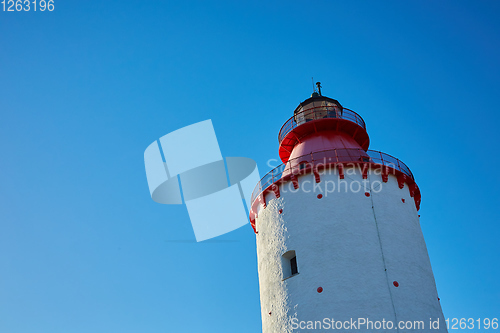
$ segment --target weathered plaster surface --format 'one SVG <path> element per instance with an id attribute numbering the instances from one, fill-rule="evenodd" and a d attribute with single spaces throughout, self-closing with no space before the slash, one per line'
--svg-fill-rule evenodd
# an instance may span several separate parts
<path id="1" fill-rule="evenodd" d="M 429 332 L 429 318 L 440 319 L 440 332 L 446 332 L 431 267 L 414 202 L 406 185 L 403 189 L 399 189 L 396 177 L 390 175 L 388 183 L 383 183 L 380 174 L 370 171 L 366 188 L 357 192 L 345 189 L 343 184 L 340 191 L 325 193 L 325 182 L 339 183 L 338 174 L 322 174 L 320 183 L 322 192 L 318 189 L 313 192 L 314 176 L 310 174 L 299 177 L 300 188 L 296 190 L 287 183 L 281 185 L 279 199 L 272 192 L 266 195 L 267 208 L 260 207 L 256 221 L 258 262 L 263 328 L 263 333 L 278 332 L 292 332 L 291 317 L 306 321 L 333 318 L 337 320 L 367 318 L 373 321 L 385 319 L 396 323 L 401 320 L 423 320 L 425 324 L 424 332 Z M 283 281 L 281 255 L 290 250 L 296 250 L 298 274 Z M 345 184 L 364 183 L 359 169 L 346 171 Z M 400 287 L 394 287 L 393 281 L 398 281 Z M 349 332 L 366 331 L 352 328 Z M 322 293 L 317 292 L 318 287 L 324 288 Z M 394 333 L 407 331 L 394 329 Z M 316 198 L 319 193 L 324 196 L 320 199 Z M 365 192 L 370 192 L 370 196 L 366 197 Z"/>

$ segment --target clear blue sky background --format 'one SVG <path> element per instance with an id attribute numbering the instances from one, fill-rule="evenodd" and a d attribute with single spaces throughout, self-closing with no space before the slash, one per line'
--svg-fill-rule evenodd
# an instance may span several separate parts
<path id="1" fill-rule="evenodd" d="M 249 224 L 233 232 L 203 243 L 196 243 L 185 206 L 163 206 L 150 200 L 144 169 L 143 152 L 149 144 L 166 133 L 199 121 L 212 118 L 223 156 L 247 156 L 257 161 L 262 175 L 269 170 L 267 160 L 278 157 L 277 132 L 296 106 L 311 94 L 311 76 L 323 83 L 323 93 L 364 116 L 373 148 L 394 155 L 410 166 L 422 191 L 421 223 L 429 252 L 445 317 L 500 317 L 499 139 L 500 2 L 496 1 L 217 1 L 56 1 L 54 12 L 0 13 L 0 325 L 1 333 L 261 332 L 261 323 L 254 233 Z"/>

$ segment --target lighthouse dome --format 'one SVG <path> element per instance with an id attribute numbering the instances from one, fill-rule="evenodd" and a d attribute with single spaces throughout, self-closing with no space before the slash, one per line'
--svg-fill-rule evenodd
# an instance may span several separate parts
<path id="1" fill-rule="evenodd" d="M 317 119 L 326 118 L 337 118 L 342 116 L 343 111 L 343 107 L 337 100 L 320 95 L 314 92 L 311 97 L 300 103 L 298 107 L 295 109 L 294 114 L 297 125 L 303 124 L 303 123 Z"/>

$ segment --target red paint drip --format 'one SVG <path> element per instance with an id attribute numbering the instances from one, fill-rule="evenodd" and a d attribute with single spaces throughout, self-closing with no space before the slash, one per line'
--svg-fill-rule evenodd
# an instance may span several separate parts
<path id="1" fill-rule="evenodd" d="M 393 284 L 395 287 L 399 287 L 399 283 L 396 281 L 394 281 Z"/>
<path id="2" fill-rule="evenodd" d="M 318 293 L 322 293 L 323 292 L 323 288 L 322 287 L 318 287 L 317 290 Z"/>
<path id="3" fill-rule="evenodd" d="M 323 197 L 322 194 L 318 194 L 317 197 L 319 199 L 321 199 Z"/>
<path id="4" fill-rule="evenodd" d="M 405 203 L 405 199 L 403 198 L 401 199 L 403 203 Z"/>
<path id="5" fill-rule="evenodd" d="M 365 196 L 368 197 L 370 197 L 370 193 L 369 192 L 365 192 Z"/>
<path id="6" fill-rule="evenodd" d="M 284 209 L 280 209 L 279 212 L 279 214 L 282 214 L 283 210 Z"/>

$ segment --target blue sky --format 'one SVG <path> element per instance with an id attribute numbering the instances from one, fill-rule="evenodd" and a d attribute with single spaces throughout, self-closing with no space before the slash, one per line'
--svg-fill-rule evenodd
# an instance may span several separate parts
<path id="1" fill-rule="evenodd" d="M 0 12 L 0 185 L 0 333 L 147 332 L 261 332 L 255 237 L 249 224 L 236 231 L 202 243 L 196 243 L 185 206 L 159 205 L 150 199 L 143 164 L 143 152 L 150 143 L 173 130 L 211 118 L 224 156 L 246 156 L 257 161 L 261 175 L 268 171 L 267 161 L 278 157 L 277 132 L 299 103 L 311 94 L 311 77 L 323 83 L 323 94 L 335 98 L 364 117 L 373 148 L 401 158 L 411 169 L 422 192 L 421 221 L 445 317 L 490 318 L 500 316 L 499 224 L 498 133 L 500 122 L 498 107 L 500 67 L 500 3 L 496 1 L 255 1 L 246 3 L 233 1 L 55 1 L 55 12 Z"/>

